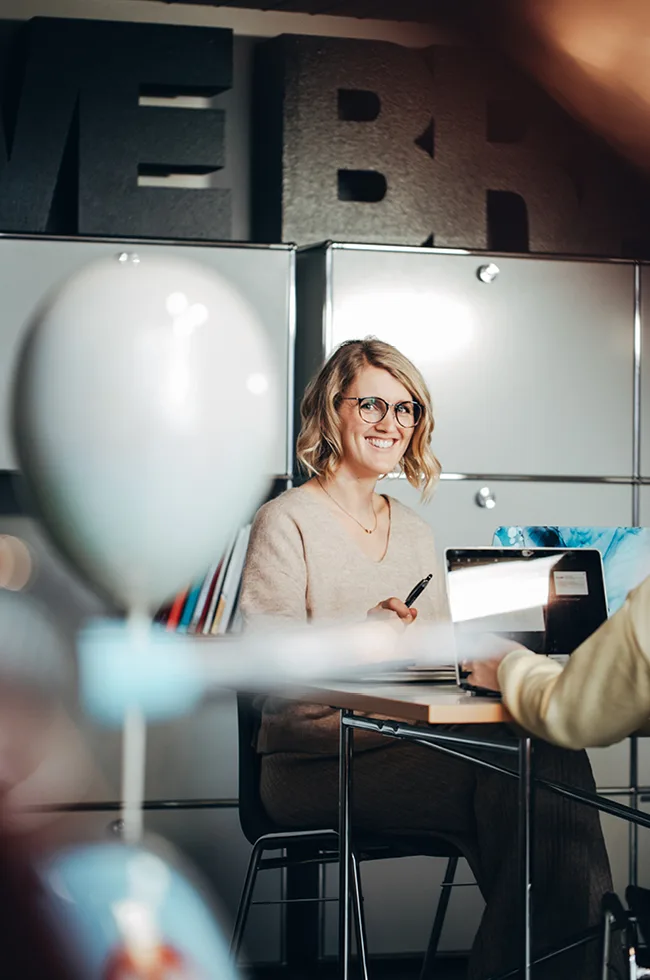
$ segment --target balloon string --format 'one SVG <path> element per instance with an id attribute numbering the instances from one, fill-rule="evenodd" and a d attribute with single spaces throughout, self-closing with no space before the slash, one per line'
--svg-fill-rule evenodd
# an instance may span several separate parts
<path id="1" fill-rule="evenodd" d="M 142 712 L 139 708 L 132 706 L 126 712 L 123 730 L 122 761 L 122 806 L 123 838 L 127 843 L 134 844 L 141 840 L 143 831 L 143 809 L 145 782 L 146 742 L 146 723 Z"/>
<path id="2" fill-rule="evenodd" d="M 122 808 L 123 838 L 127 843 L 134 844 L 140 842 L 143 832 L 143 807 L 145 791 L 146 763 L 146 720 L 140 708 L 132 704 L 125 713 L 123 729 L 122 756 Z M 131 610 L 127 621 L 133 637 L 134 655 L 138 656 L 138 644 L 147 642 L 149 625 L 147 617 L 137 610 Z"/>

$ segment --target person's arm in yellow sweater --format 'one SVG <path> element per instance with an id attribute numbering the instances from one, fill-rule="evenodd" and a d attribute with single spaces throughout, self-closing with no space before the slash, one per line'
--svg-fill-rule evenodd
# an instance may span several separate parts
<path id="1" fill-rule="evenodd" d="M 650 717 L 650 577 L 629 594 L 624 606 L 574 652 L 565 667 L 522 648 L 506 654 L 500 661 L 473 665 L 473 682 L 479 685 L 497 687 L 502 691 L 505 705 L 518 723 L 536 736 L 571 749 L 612 744 L 639 729 Z"/>

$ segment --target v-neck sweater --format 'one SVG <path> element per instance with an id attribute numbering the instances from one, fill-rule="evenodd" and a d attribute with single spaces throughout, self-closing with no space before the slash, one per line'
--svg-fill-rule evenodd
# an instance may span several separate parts
<path id="1" fill-rule="evenodd" d="M 243 577 L 240 603 L 247 629 L 263 625 L 270 618 L 303 622 L 328 620 L 363 621 L 371 608 L 393 595 L 404 599 L 419 580 L 432 572 L 433 579 L 417 601 L 418 619 L 409 629 L 417 629 L 418 623 L 449 618 L 444 577 L 437 560 L 432 529 L 422 518 L 395 498 L 389 497 L 390 525 L 387 549 L 379 562 L 367 555 L 328 506 L 306 487 L 290 489 L 260 508 L 253 524 Z M 338 715 L 333 709 L 318 706 L 294 704 L 274 698 L 265 699 L 257 749 L 261 752 L 300 751 L 315 754 L 336 754 L 338 741 Z M 376 738 L 360 740 L 376 743 Z"/>

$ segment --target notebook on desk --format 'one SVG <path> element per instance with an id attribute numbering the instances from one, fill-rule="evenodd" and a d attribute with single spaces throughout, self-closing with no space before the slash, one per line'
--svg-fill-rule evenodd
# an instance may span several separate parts
<path id="1" fill-rule="evenodd" d="M 486 694 L 470 684 L 462 664 L 478 634 L 491 633 L 521 644 L 538 653 L 560 659 L 566 658 L 607 619 L 607 604 L 601 553 L 595 548 L 513 548 L 484 547 L 469 549 L 446 549 L 445 560 L 449 602 L 457 640 L 455 659 L 456 681 L 463 689 Z"/>

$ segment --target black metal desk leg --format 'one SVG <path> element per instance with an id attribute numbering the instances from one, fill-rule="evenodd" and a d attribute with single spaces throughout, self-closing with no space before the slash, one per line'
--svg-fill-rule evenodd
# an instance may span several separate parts
<path id="1" fill-rule="evenodd" d="M 339 792 L 339 958 L 342 980 L 348 980 L 350 967 L 350 897 L 351 875 L 351 776 L 353 737 L 353 729 L 344 724 L 344 718 L 352 712 L 341 709 L 340 716 Z"/>
<path id="2" fill-rule="evenodd" d="M 635 734 L 629 738 L 629 774 L 630 804 L 633 808 L 638 809 L 639 803 L 638 782 L 638 738 Z M 629 837 L 629 857 L 628 880 L 630 885 L 637 885 L 638 881 L 638 826 L 634 823 L 630 822 L 628 829 Z"/>
<path id="3" fill-rule="evenodd" d="M 522 934 L 521 943 L 522 969 L 520 975 L 526 980 L 531 980 L 532 950 L 531 930 L 532 900 L 532 830 L 533 808 L 533 781 L 532 777 L 533 751 L 532 738 L 523 736 L 520 741 L 519 754 L 519 834 L 520 856 L 520 893 L 522 905 Z"/>

